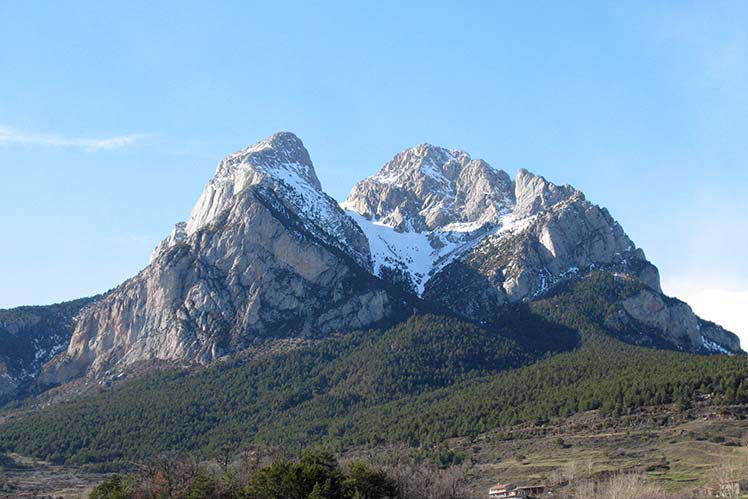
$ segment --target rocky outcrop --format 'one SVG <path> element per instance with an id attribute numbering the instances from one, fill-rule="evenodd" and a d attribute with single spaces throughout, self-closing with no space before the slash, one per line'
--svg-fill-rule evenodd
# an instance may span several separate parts
<path id="1" fill-rule="evenodd" d="M 372 254 L 374 274 L 404 289 L 421 295 L 428 280 L 435 269 L 442 267 L 499 224 L 514 206 L 514 184 L 506 172 L 493 169 L 484 160 L 470 158 L 469 153 L 422 144 L 398 154 L 375 175 L 356 184 L 345 202 L 341 203 L 367 236 Z"/>
<path id="2" fill-rule="evenodd" d="M 401 282 L 402 275 L 411 276 L 416 291 L 429 301 L 436 301 L 469 317 L 490 315 L 498 304 L 535 298 L 559 280 L 600 267 L 635 275 L 659 292 L 659 276 L 656 268 L 647 261 L 642 250 L 637 248 L 606 210 L 587 201 L 582 193 L 569 186 L 558 186 L 522 168 L 513 183 L 505 172 L 494 170 L 481 160 L 472 160 L 467 153 L 422 145 L 399 154 L 375 175 L 357 184 L 343 204 L 368 236 L 376 273 L 385 278 L 393 268 Z"/>
<path id="3" fill-rule="evenodd" d="M 576 192 L 569 197 L 525 219 L 520 219 L 509 225 L 505 231 L 487 238 L 466 256 L 467 262 L 482 274 L 487 275 L 500 286 L 510 302 L 538 296 L 560 279 L 598 268 L 633 274 L 641 279 L 649 286 L 659 291 L 660 287 L 657 269 L 648 263 L 641 249 L 637 249 L 618 223 L 605 210 L 587 201 L 581 193 Z"/>
<path id="4" fill-rule="evenodd" d="M 562 280 L 576 277 L 594 269 L 602 269 L 634 275 L 659 293 L 659 276 L 656 268 L 647 261 L 642 250 L 637 248 L 606 210 L 587 201 L 581 193 L 575 191 L 560 201 L 540 211 L 543 202 L 542 193 L 548 189 L 539 189 L 539 199 L 531 200 L 520 191 L 522 184 L 518 183 L 517 199 L 523 198 L 529 202 L 524 206 L 535 206 L 533 215 L 522 217 L 520 212 L 505 220 L 505 224 L 496 232 L 487 236 L 460 258 L 452 262 L 432 277 L 425 286 L 424 299 L 437 301 L 461 313 L 462 309 L 455 308 L 450 304 L 474 298 L 475 302 L 464 307 L 481 317 L 494 315 L 493 308 L 479 307 L 476 303 L 485 301 L 484 293 L 473 293 L 459 297 L 451 284 L 457 273 L 474 283 L 482 282 L 484 286 L 492 289 L 491 293 L 499 303 L 514 302 L 538 297 Z"/>
<path id="5" fill-rule="evenodd" d="M 740 351 L 738 337 L 720 327 L 698 318 L 687 304 L 663 295 L 657 269 L 633 243 L 606 209 L 590 203 L 582 193 L 568 186 L 559 187 L 525 170 L 520 170 L 516 183 L 516 206 L 501 228 L 483 239 L 473 248 L 438 272 L 425 284 L 424 299 L 438 302 L 463 315 L 485 319 L 495 316 L 498 304 L 541 298 L 560 283 L 581 277 L 593 270 L 602 270 L 635 280 L 644 286 L 639 293 L 616 304 L 633 320 L 656 331 L 657 344 L 667 344 L 678 349 L 699 353 L 727 353 Z"/>
<path id="6" fill-rule="evenodd" d="M 531 173 L 525 169 L 520 169 L 515 180 L 515 190 L 516 204 L 513 211 L 519 217 L 530 216 L 550 208 L 560 202 L 565 200 L 578 193 L 574 188 L 568 185 L 562 186 L 558 186 L 546 180 L 544 177 Z"/>
<path id="7" fill-rule="evenodd" d="M 418 294 L 461 311 L 488 311 L 496 304 L 533 298 L 561 278 L 599 266 L 633 272 L 650 286 L 659 291 L 659 278 L 656 268 L 650 264 L 606 210 L 588 202 L 582 193 L 569 186 L 558 186 L 521 168 L 514 183 L 505 172 L 493 169 L 482 160 L 472 160 L 466 152 L 451 151 L 426 144 L 404 151 L 382 167 L 377 174 L 356 184 L 343 205 L 368 236 L 374 264 L 374 273 L 383 278 L 394 274 L 399 282 L 410 282 Z M 465 285 L 473 291 L 467 297 L 460 293 Z M 462 287 L 454 287 L 456 279 Z"/>
<path id="8" fill-rule="evenodd" d="M 643 289 L 637 294 L 622 301 L 621 303 L 625 311 L 636 320 L 661 332 L 664 337 L 672 343 L 679 346 L 685 350 L 691 351 L 713 353 L 726 353 L 740 351 L 740 345 L 737 337 L 715 324 L 703 320 L 697 317 L 686 303 L 666 297 L 650 289 Z"/>
<path id="9" fill-rule="evenodd" d="M 187 223 L 183 221 L 176 223 L 170 234 L 160 243 L 157 246 L 152 253 L 150 260 L 151 263 L 159 256 L 171 247 L 172 247 L 185 241 L 187 237 L 186 226 L 187 228 Z"/>
<path id="10" fill-rule="evenodd" d="M 140 362 L 156 360 L 204 363 L 265 338 L 284 336 L 307 337 L 370 326 L 388 317 L 393 311 L 392 299 L 371 275 L 367 240 L 357 227 L 321 189 L 306 151 L 294 135 L 282 133 L 225 159 L 193 211 L 182 236 L 167 238 L 148 267 L 81 314 L 67 350 L 48 365 L 42 381 L 58 383 L 85 373 L 94 374 L 125 369 Z"/>
<path id="11" fill-rule="evenodd" d="M 343 205 L 367 234 L 374 263 L 373 272 L 381 277 L 401 283 L 430 302 L 435 302 L 470 319 L 488 320 L 496 315 L 504 304 L 540 298 L 559 284 L 601 270 L 635 279 L 646 287 L 648 297 L 663 304 L 658 314 L 648 315 L 647 308 L 635 307 L 633 298 L 623 306 L 633 320 L 660 332 L 659 342 L 690 351 L 739 351 L 737 337 L 716 326 L 710 326 L 693 314 L 689 307 L 662 295 L 657 269 L 634 244 L 606 209 L 589 202 L 582 193 L 568 185 L 559 186 L 522 168 L 513 183 L 504 171 L 495 170 L 481 160 L 472 160 L 466 152 L 450 151 L 425 144 L 398 154 L 375 175 L 356 184 Z"/>

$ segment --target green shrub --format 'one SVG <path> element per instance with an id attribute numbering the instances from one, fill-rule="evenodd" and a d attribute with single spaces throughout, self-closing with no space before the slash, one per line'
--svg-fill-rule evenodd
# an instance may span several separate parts
<path id="1" fill-rule="evenodd" d="M 115 474 L 98 485 L 89 495 L 89 499 L 127 499 L 131 496 L 131 492 L 119 475 Z"/>

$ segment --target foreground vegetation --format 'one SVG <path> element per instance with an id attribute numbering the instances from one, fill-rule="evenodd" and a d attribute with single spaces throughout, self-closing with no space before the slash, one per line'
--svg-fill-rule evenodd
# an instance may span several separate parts
<path id="1" fill-rule="evenodd" d="M 155 498 L 294 499 L 318 498 L 339 499 L 378 499 L 382 498 L 425 499 L 463 499 L 484 497 L 488 487 L 476 488 L 469 475 L 476 472 L 475 465 L 443 467 L 426 460 L 420 460 L 399 450 L 384 458 L 346 460 L 341 464 L 333 455 L 323 452 L 307 453 L 297 460 L 288 459 L 266 448 L 250 446 L 232 460 L 224 456 L 214 460 L 199 462 L 193 459 L 164 455 L 146 462 L 135 472 L 123 476 L 114 475 L 100 483 L 88 496 L 93 499 Z M 555 496 L 573 499 L 614 498 L 693 499 L 720 494 L 719 497 L 740 497 L 737 489 L 723 487 L 733 481 L 714 482 L 717 486 L 669 490 L 652 473 L 619 471 L 601 474 L 573 466 L 571 460 L 566 467 L 545 478 L 544 487 Z M 735 477 L 715 473 L 715 480 Z M 517 483 L 527 483 L 525 477 Z"/>
<path id="2" fill-rule="evenodd" d="M 344 475 L 351 463 L 362 463 L 373 472 L 383 474 L 401 490 L 427 491 L 430 499 L 462 497 L 485 497 L 487 489 L 499 482 L 512 482 L 522 485 L 546 485 L 558 497 L 619 497 L 622 490 L 635 491 L 622 497 L 681 498 L 711 497 L 720 484 L 748 476 L 748 405 L 723 406 L 704 399 L 688 410 L 680 410 L 674 405 L 650 407 L 626 416 L 603 416 L 597 411 L 587 412 L 543 424 L 525 423 L 471 437 L 450 439 L 434 449 L 381 446 L 373 448 L 354 448 L 337 455 Z M 171 497 L 188 497 L 193 491 L 195 476 L 201 476 L 196 488 L 218 496 L 244 493 L 250 474 L 279 462 L 298 463 L 299 459 L 287 451 L 254 445 L 236 449 L 225 447 L 210 455 L 198 457 L 194 454 L 163 453 L 121 470 L 118 481 L 127 497 L 166 497 L 165 488 L 171 482 Z M 93 473 L 90 466 L 56 465 L 10 455 L 2 464 L 0 475 L 0 497 L 40 496 L 61 497 L 81 497 L 102 481 L 111 484 L 111 474 Z"/>
<path id="3" fill-rule="evenodd" d="M 84 463 L 140 460 L 163 451 L 191 452 L 202 451 L 209 453 L 223 446 L 237 447 L 250 442 L 281 445 L 294 450 L 316 444 L 339 446 L 366 442 L 371 439 L 365 432 L 351 433 L 345 428 L 355 422 L 348 417 L 374 407 L 385 406 L 393 400 L 404 400 L 459 383 L 467 386 L 486 377 L 528 363 L 536 355 L 509 337 L 452 318 L 421 315 L 385 332 L 362 332 L 319 342 L 304 348 L 248 361 L 239 360 L 198 371 L 172 371 L 153 373 L 142 378 L 119 384 L 104 393 L 92 394 L 54 405 L 0 427 L 0 447 L 58 463 L 80 464 Z"/>
<path id="4" fill-rule="evenodd" d="M 199 499 L 268 499 L 272 498 L 295 499 L 373 499 L 388 498 L 417 499 L 450 498 L 457 499 L 470 497 L 459 474 L 424 465 L 373 466 L 363 461 L 353 461 L 341 466 L 331 453 L 305 453 L 299 460 L 290 460 L 267 453 L 267 449 L 250 448 L 244 451 L 238 459 L 200 463 L 188 458 L 162 457 L 149 461 L 136 472 L 126 476 L 115 475 L 98 485 L 90 494 L 91 499 L 155 498 L 160 497 Z"/>

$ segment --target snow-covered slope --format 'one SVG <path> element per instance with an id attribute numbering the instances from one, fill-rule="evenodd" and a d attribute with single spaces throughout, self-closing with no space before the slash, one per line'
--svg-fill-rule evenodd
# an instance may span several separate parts
<path id="1" fill-rule="evenodd" d="M 431 273 L 461 253 L 470 243 L 472 239 L 460 233 L 454 233 L 437 231 L 423 232 L 410 231 L 398 232 L 395 228 L 379 221 L 371 221 L 356 212 L 346 212 L 356 221 L 365 234 L 369 242 L 374 274 L 383 277 L 389 272 L 396 271 L 401 278 L 406 278 L 407 287 L 419 295 L 423 293 L 424 287 Z"/>
<path id="2" fill-rule="evenodd" d="M 510 213 L 499 218 L 497 222 L 488 229 L 485 225 L 473 222 L 448 224 L 445 228 L 422 232 L 414 231 L 399 231 L 383 222 L 368 219 L 353 211 L 348 210 L 347 214 L 361 227 L 369 242 L 374 274 L 380 277 L 388 277 L 388 273 L 395 271 L 401 279 L 407 277 L 406 284 L 421 297 L 428 279 L 453 260 L 464 256 L 481 241 L 487 237 L 500 237 L 517 232 L 528 225 L 533 217 L 526 217 L 518 220 Z"/>

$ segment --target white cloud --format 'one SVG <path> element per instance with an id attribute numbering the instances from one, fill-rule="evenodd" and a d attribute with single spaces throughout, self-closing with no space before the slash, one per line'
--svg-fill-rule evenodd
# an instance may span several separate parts
<path id="1" fill-rule="evenodd" d="M 744 349 L 748 347 L 748 290 L 742 291 L 732 291 L 720 289 L 705 289 L 688 294 L 686 301 L 700 317 L 717 323 L 738 335 L 741 341 L 741 345 Z"/>
<path id="2" fill-rule="evenodd" d="M 55 134 L 43 134 L 27 132 L 8 127 L 0 127 L 0 145 L 7 144 L 30 145 L 72 148 L 78 148 L 93 151 L 107 149 L 114 149 L 128 146 L 145 137 L 145 135 L 139 134 L 132 134 L 101 138 L 90 138 L 68 137 Z"/>

